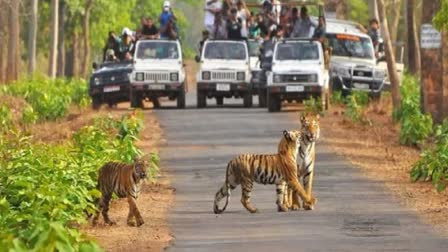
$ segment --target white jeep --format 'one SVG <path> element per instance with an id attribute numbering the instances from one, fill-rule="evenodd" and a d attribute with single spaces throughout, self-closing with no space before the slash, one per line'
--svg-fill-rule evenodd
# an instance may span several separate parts
<path id="1" fill-rule="evenodd" d="M 269 112 L 276 112 L 281 110 L 282 101 L 294 102 L 293 101 L 301 102 L 312 97 L 321 99 L 323 109 L 328 109 L 329 101 L 329 73 L 325 65 L 324 54 L 322 46 L 320 42 L 309 40 L 287 39 L 278 41 L 274 48 L 274 54 L 271 71 L 268 73 L 267 84 L 267 103 Z"/>
<path id="2" fill-rule="evenodd" d="M 331 84 L 333 91 L 341 91 L 344 96 L 349 95 L 353 90 L 365 92 L 368 92 L 371 97 L 376 98 L 380 97 L 386 78 L 386 72 L 382 68 L 378 66 L 372 41 L 369 36 L 363 33 L 357 28 L 355 23 L 336 20 L 327 20 L 327 31 L 326 36 L 332 49 L 332 53 L 330 65 L 331 69 Z"/>
<path id="3" fill-rule="evenodd" d="M 204 45 L 201 56 L 196 56 L 196 61 L 200 63 L 200 69 L 197 74 L 197 108 L 205 108 L 207 104 L 207 98 L 216 98 L 217 105 L 223 105 L 224 99 L 233 97 L 238 98 L 243 98 L 244 102 L 244 107 L 252 107 L 252 88 L 250 83 L 251 75 L 250 71 L 248 47 L 246 41 L 220 40 L 207 40 Z"/>
<path id="4" fill-rule="evenodd" d="M 148 99 L 153 101 L 155 107 L 159 106 L 158 97 L 167 97 L 171 100 L 177 100 L 177 108 L 185 108 L 185 94 L 187 90 L 185 71 L 182 56 L 181 46 L 179 40 L 142 40 L 137 42 L 134 58 L 134 68 L 131 75 L 131 96 L 130 98 L 132 107 L 143 107 L 143 100 Z"/>

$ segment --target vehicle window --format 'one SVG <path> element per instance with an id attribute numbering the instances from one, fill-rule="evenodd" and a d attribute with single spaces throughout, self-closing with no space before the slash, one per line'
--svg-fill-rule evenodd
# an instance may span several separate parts
<path id="1" fill-rule="evenodd" d="M 257 41 L 249 41 L 248 46 L 249 44 L 249 53 L 251 57 L 258 57 L 258 56 L 260 52 L 260 48 L 261 44 Z"/>
<path id="2" fill-rule="evenodd" d="M 319 60 L 319 47 L 314 43 L 279 43 L 277 47 L 275 59 L 280 61 L 285 60 Z"/>
<path id="3" fill-rule="evenodd" d="M 205 49 L 204 54 L 204 58 L 207 59 L 216 59 L 237 60 L 243 60 L 247 59 L 247 54 L 245 45 L 241 43 L 216 42 L 209 42 L 211 43 L 207 43 Z"/>
<path id="4" fill-rule="evenodd" d="M 342 34 L 326 34 L 327 38 L 329 42 L 329 44 L 333 49 L 332 55 L 336 56 L 351 57 L 361 58 L 368 59 L 373 59 L 374 57 L 373 45 L 370 39 L 352 35 Z"/>
<path id="5" fill-rule="evenodd" d="M 177 43 L 169 42 L 163 42 L 159 41 L 161 42 L 145 42 L 139 43 L 136 54 L 136 58 L 139 59 L 145 60 L 152 59 L 177 59 L 180 57 L 177 45 Z"/>

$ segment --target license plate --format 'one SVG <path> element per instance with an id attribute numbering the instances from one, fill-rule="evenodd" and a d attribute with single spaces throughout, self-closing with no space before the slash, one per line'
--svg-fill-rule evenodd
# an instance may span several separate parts
<path id="1" fill-rule="evenodd" d="M 370 88 L 369 84 L 355 83 L 354 82 L 353 86 L 358 89 L 370 89 Z"/>
<path id="2" fill-rule="evenodd" d="M 109 87 L 104 87 L 103 91 L 106 93 L 112 92 L 116 92 L 120 91 L 120 86 L 107 86 Z"/>
<path id="3" fill-rule="evenodd" d="M 304 86 L 286 86 L 286 92 L 303 92 L 304 90 Z"/>
<path id="4" fill-rule="evenodd" d="M 230 84 L 217 84 L 216 86 L 216 90 L 219 91 L 230 91 Z"/>
<path id="5" fill-rule="evenodd" d="M 148 89 L 155 90 L 164 90 L 165 88 L 165 86 L 163 85 L 158 84 L 154 84 L 152 85 L 148 85 Z"/>

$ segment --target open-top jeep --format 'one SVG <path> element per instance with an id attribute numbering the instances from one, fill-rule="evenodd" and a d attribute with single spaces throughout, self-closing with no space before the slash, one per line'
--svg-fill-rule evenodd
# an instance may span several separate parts
<path id="1" fill-rule="evenodd" d="M 187 89 L 185 73 L 180 42 L 177 40 L 142 40 L 137 42 L 134 58 L 134 68 L 131 77 L 131 105 L 134 107 L 143 107 L 143 100 L 146 99 L 153 101 L 155 107 L 159 106 L 158 97 L 167 97 L 171 100 L 177 100 L 177 108 L 185 108 L 185 96 Z"/>
<path id="2" fill-rule="evenodd" d="M 222 106 L 224 98 L 243 98 L 244 102 L 244 107 L 252 107 L 252 88 L 250 82 L 251 76 L 250 72 L 248 46 L 246 41 L 222 40 L 207 40 L 204 45 L 201 57 L 197 56 L 196 59 L 200 64 L 200 69 L 197 75 L 197 107 L 200 108 L 206 107 L 207 103 L 207 98 L 216 98 L 217 104 Z"/>
<path id="3" fill-rule="evenodd" d="M 282 101 L 295 102 L 301 102 L 312 97 L 321 100 L 323 109 L 328 109 L 329 101 L 329 73 L 325 63 L 322 45 L 320 42 L 316 41 L 301 39 L 287 39 L 278 41 L 275 45 L 274 50 L 274 55 L 272 63 L 272 70 L 268 75 L 267 98 L 269 112 L 276 112 L 281 110 Z"/>
<path id="4" fill-rule="evenodd" d="M 332 49 L 331 66 L 331 79 L 333 91 L 342 91 L 342 95 L 348 95 L 354 90 L 368 92 L 371 97 L 376 98 L 380 97 L 386 78 L 386 72 L 381 68 L 377 66 L 377 60 L 375 56 L 373 44 L 369 36 L 359 31 L 356 24 L 351 22 L 336 20 L 327 20 L 327 32 L 326 36 L 328 40 L 329 45 Z"/>
<path id="5" fill-rule="evenodd" d="M 91 96 L 93 109 L 99 109 L 102 104 L 108 104 L 110 107 L 115 105 L 120 102 L 124 102 L 129 101 L 129 95 L 130 79 L 129 77 L 132 71 L 132 62 L 128 61 L 123 62 L 109 63 L 104 63 L 99 66 L 94 62 L 94 71 L 90 79 L 89 95 Z"/>
<path id="6" fill-rule="evenodd" d="M 262 82 L 264 78 L 261 76 L 262 72 L 261 65 L 261 46 L 263 43 L 263 41 L 253 39 L 249 39 L 248 42 L 249 49 L 250 61 L 251 81 L 250 82 L 252 86 L 252 95 L 259 95 L 259 107 L 266 107 L 266 84 Z"/>

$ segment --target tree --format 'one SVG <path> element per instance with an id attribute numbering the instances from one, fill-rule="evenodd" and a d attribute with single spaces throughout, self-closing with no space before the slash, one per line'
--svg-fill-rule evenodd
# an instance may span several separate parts
<path id="1" fill-rule="evenodd" d="M 58 35 L 59 7 L 59 0 L 52 0 L 51 3 L 51 22 L 50 43 L 49 64 L 49 74 L 48 74 L 51 78 L 55 78 L 56 77 L 56 73 L 57 53 Z"/>
<path id="2" fill-rule="evenodd" d="M 8 18 L 6 9 L 6 5 L 5 1 L 1 0 L 0 1 L 0 41 L 8 41 L 6 28 L 7 26 L 7 18 Z M 5 61 L 6 47 L 7 43 L 0 43 L 0 84 L 5 82 L 6 80 L 6 59 Z"/>
<path id="3" fill-rule="evenodd" d="M 399 110 L 401 105 L 399 81 L 399 77 L 397 71 L 395 56 L 389 31 L 388 24 L 386 16 L 386 11 L 385 6 L 383 0 L 377 0 L 378 7 L 378 11 L 381 25 L 382 33 L 384 41 L 386 58 L 388 69 L 389 78 L 391 82 L 392 88 L 392 95 L 393 105 L 395 110 Z"/>
<path id="4" fill-rule="evenodd" d="M 84 32 L 84 62 L 82 70 L 82 76 L 85 77 L 87 76 L 89 70 L 90 64 L 89 65 L 91 55 L 90 34 L 90 18 L 91 12 L 93 5 L 94 0 L 87 0 L 85 4 L 84 18 L 83 22 Z"/>
<path id="5" fill-rule="evenodd" d="M 65 1 L 60 1 L 59 11 L 58 32 L 58 45 L 57 66 L 57 71 L 56 75 L 59 77 L 65 76 L 66 51 L 65 48 L 66 44 L 65 41 L 66 15 L 67 9 L 65 3 Z"/>
<path id="6" fill-rule="evenodd" d="M 327 12 L 331 12 L 335 13 L 337 19 L 342 19 L 344 20 L 348 18 L 348 8 L 347 1 L 345 0 L 326 0 L 325 3 L 325 7 Z"/>
<path id="7" fill-rule="evenodd" d="M 390 8 L 389 6 L 390 13 L 389 17 L 391 17 L 392 22 L 389 23 L 389 30 L 392 42 L 396 42 L 397 40 L 398 28 L 400 21 L 401 16 L 401 11 L 402 1 L 400 0 L 391 0 L 390 2 L 389 0 Z"/>
<path id="8" fill-rule="evenodd" d="M 406 8 L 407 16 L 407 46 L 408 64 L 408 68 L 411 73 L 415 75 L 419 75 L 421 70 L 420 53 L 420 46 L 418 36 L 418 32 L 416 28 L 416 19 L 415 10 L 416 0 L 407 0 Z"/>
<path id="9" fill-rule="evenodd" d="M 6 82 L 8 83 L 17 80 L 19 77 L 20 50 L 20 19 L 19 12 L 21 1 L 17 0 L 18 1 L 13 1 L 9 2 L 9 13 L 8 26 L 9 32 L 8 47 L 7 54 L 8 52 L 7 63 Z"/>
<path id="10" fill-rule="evenodd" d="M 28 64 L 28 74 L 31 75 L 34 73 L 36 66 L 36 57 L 37 51 L 36 53 L 37 39 L 38 17 L 38 0 L 31 0 L 31 5 L 30 3 L 31 11 L 31 15 L 29 23 L 28 40 L 28 57 L 29 55 Z"/>

